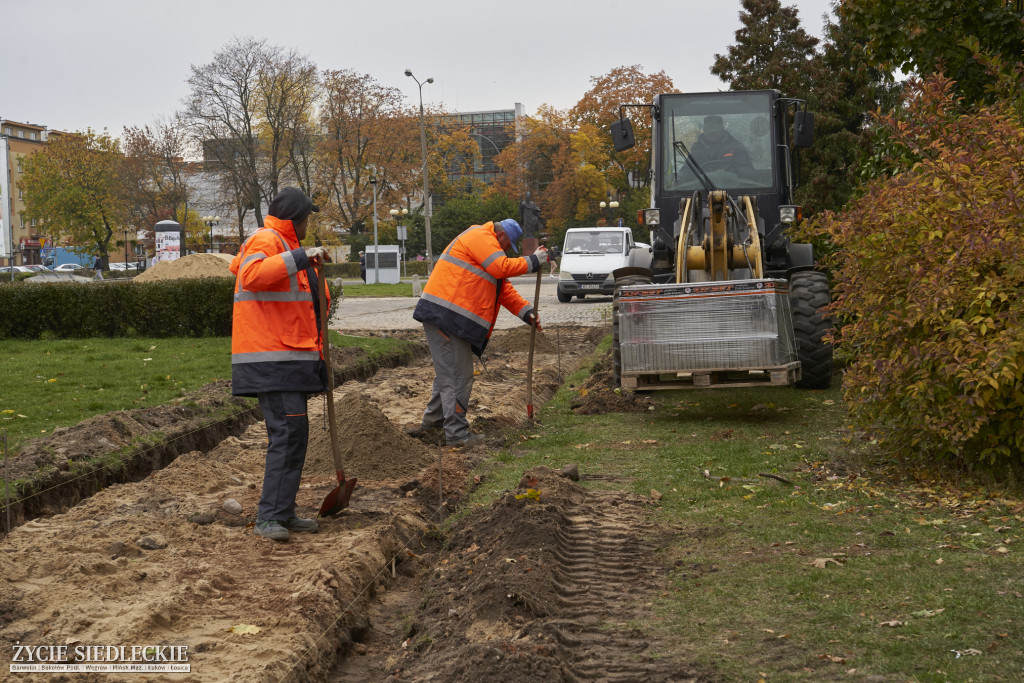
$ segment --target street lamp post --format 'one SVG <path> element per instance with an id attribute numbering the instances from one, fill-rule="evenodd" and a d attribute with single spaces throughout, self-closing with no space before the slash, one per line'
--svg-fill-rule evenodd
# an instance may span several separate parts
<path id="1" fill-rule="evenodd" d="M 609 208 L 613 210 L 618 208 L 619 202 L 613 200 L 609 202 L 602 201 L 598 204 L 605 214 L 605 219 L 609 226 L 611 225 L 610 221 L 611 219 L 612 211 L 605 211 L 606 208 Z"/>
<path id="2" fill-rule="evenodd" d="M 219 216 L 205 216 L 201 219 L 207 224 L 210 229 L 210 253 L 214 253 L 214 233 L 213 228 L 219 224 L 221 217 Z"/>
<path id="3" fill-rule="evenodd" d="M 407 77 L 412 77 L 419 87 L 420 111 L 421 145 L 422 160 L 423 190 L 425 228 L 425 236 L 428 264 L 428 275 L 432 272 L 431 223 L 431 211 L 430 202 L 426 144 L 422 88 L 425 83 L 433 83 L 433 77 L 428 78 L 422 83 L 415 77 L 410 69 L 406 69 L 404 73 Z"/>
<path id="4" fill-rule="evenodd" d="M 128 228 L 123 228 L 122 231 L 124 235 L 125 257 L 125 270 L 127 273 L 128 267 L 128 235 L 130 231 Z"/>
<path id="5" fill-rule="evenodd" d="M 379 256 L 378 233 L 377 204 L 377 178 L 373 175 L 370 180 L 373 190 L 373 218 L 374 240 L 374 284 L 379 284 Z"/>
<path id="6" fill-rule="evenodd" d="M 389 212 L 394 218 L 396 222 L 396 233 L 401 242 L 401 247 L 403 278 L 407 275 L 406 269 L 407 259 L 406 250 L 405 246 L 407 226 L 400 225 L 399 216 L 404 216 L 408 214 L 408 209 L 404 208 L 400 210 L 392 208 Z"/>

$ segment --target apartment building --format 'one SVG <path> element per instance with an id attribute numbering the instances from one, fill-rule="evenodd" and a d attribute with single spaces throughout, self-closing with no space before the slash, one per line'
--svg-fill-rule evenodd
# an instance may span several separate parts
<path id="1" fill-rule="evenodd" d="M 24 195 L 19 186 L 27 158 L 39 151 L 48 136 L 46 126 L 29 123 L 22 123 L 0 118 L 0 227 L 0 263 L 17 265 L 41 263 L 41 250 L 44 245 L 40 226 L 37 221 L 26 218 Z"/>

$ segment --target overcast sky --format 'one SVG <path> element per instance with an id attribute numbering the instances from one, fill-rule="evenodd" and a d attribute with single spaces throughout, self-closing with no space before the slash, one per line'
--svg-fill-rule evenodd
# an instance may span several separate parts
<path id="1" fill-rule="evenodd" d="M 234 37 L 251 36 L 305 52 L 320 68 L 353 70 L 370 75 L 383 85 L 401 88 L 411 103 L 418 103 L 417 85 L 403 73 L 409 67 L 421 81 L 433 76 L 434 83 L 423 87 L 424 100 L 458 112 L 509 108 L 520 101 L 532 115 L 540 104 L 569 108 L 590 88 L 590 79 L 621 65 L 639 64 L 649 73 L 665 70 L 680 91 L 722 90 L 725 85 L 709 72 L 715 54 L 725 52 L 739 26 L 740 0 L 642 0 L 636 3 L 625 0 L 509 0 L 503 3 L 462 0 L 274 0 L 30 0 L 0 0 L 0 117 L 65 130 L 104 129 L 119 137 L 124 126 L 148 124 L 181 108 L 191 67 L 211 62 L 214 52 Z M 796 6 L 804 29 L 820 38 L 830 0 L 783 0 L 783 5 Z"/>

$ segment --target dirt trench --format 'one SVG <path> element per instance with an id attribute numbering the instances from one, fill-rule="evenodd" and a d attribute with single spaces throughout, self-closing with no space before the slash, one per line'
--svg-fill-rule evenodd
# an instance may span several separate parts
<path id="1" fill-rule="evenodd" d="M 323 520 L 318 534 L 295 534 L 287 545 L 259 539 L 249 531 L 259 496 L 266 436 L 264 423 L 256 422 L 207 451 L 189 451 L 141 481 L 109 486 L 64 513 L 28 521 L 0 543 L 0 680 L 5 680 L 15 642 L 48 645 L 188 645 L 191 674 L 155 675 L 146 680 L 209 681 L 440 680 L 454 680 L 449 671 L 482 671 L 484 680 L 627 680 L 638 671 L 652 680 L 688 680 L 692 671 L 647 654 L 659 649 L 642 634 L 624 626 L 660 581 L 642 519 L 643 501 L 626 497 L 606 500 L 545 472 L 537 473 L 537 499 L 507 494 L 497 506 L 461 523 L 448 551 L 439 549 L 436 524 L 460 504 L 468 472 L 525 421 L 525 348 L 512 330 L 489 350 L 477 377 L 471 408 L 472 428 L 488 438 L 473 449 L 446 449 L 412 440 L 401 429 L 418 422 L 434 379 L 429 357 L 341 385 L 335 393 L 346 471 L 360 480 L 350 508 L 337 517 Z M 608 330 L 560 330 L 561 345 L 536 355 L 534 401 L 543 404 Z M 297 514 L 311 517 L 336 482 L 321 402 L 310 400 L 311 437 Z M 74 681 L 138 679 L 114 674 L 73 674 Z M 551 677 L 521 676 L 534 658 Z M 445 506 L 437 505 L 438 460 L 445 488 Z M 389 638 L 392 626 L 402 639 Z"/>

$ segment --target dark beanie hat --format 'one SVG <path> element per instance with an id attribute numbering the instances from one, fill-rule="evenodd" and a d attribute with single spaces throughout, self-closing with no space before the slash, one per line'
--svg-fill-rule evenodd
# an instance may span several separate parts
<path id="1" fill-rule="evenodd" d="M 281 220 L 297 222 L 308 216 L 310 212 L 319 212 L 319 208 L 300 190 L 294 187 L 286 187 L 275 196 L 269 205 L 268 214 Z"/>

